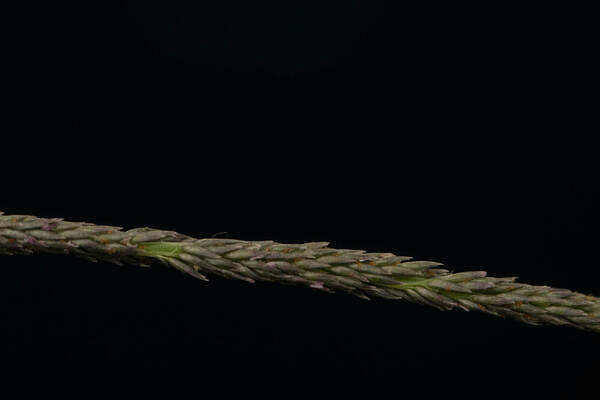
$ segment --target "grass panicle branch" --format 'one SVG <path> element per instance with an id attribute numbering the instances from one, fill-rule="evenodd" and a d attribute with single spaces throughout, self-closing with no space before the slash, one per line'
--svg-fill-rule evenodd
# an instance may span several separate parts
<path id="1" fill-rule="evenodd" d="M 269 241 L 247 241 L 221 238 L 197 239 L 172 231 L 140 228 L 123 231 L 121 227 L 103 226 L 80 222 L 71 222 L 58 218 L 41 218 L 24 215 L 4 215 L 0 211 L 0 255 L 47 253 L 72 254 L 95 262 L 100 260 L 120 265 L 127 264 L 143 266 L 160 262 L 201 280 L 213 275 L 250 282 L 265 281 L 305 286 L 328 292 L 341 291 L 366 299 L 374 297 L 405 300 L 443 310 L 458 308 L 467 311 L 479 311 L 536 325 L 564 325 L 600 333 L 600 298 L 564 289 L 518 283 L 515 277 L 499 278 L 487 276 L 486 271 L 473 271 L 452 273 L 436 262 L 416 261 L 409 257 L 385 253 L 370 253 L 360 250 L 330 248 L 328 242 L 316 242 L 300 244 L 286 244 Z"/>

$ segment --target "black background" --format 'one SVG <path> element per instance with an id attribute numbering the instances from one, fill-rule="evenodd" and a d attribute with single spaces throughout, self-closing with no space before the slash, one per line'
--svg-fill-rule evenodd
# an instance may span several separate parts
<path id="1" fill-rule="evenodd" d="M 584 10 L 394 4 L 388 1 L 254 2 L 171 2 L 125 1 L 5 5 L 3 119 L 1 210 L 9 214 L 29 214 L 127 227 L 152 226 L 206 238 L 224 230 L 230 238 L 290 242 L 331 240 L 333 247 L 382 251 L 444 262 L 452 271 L 485 269 L 493 276 L 519 276 L 522 282 L 551 285 L 599 295 L 597 241 L 599 186 L 589 116 L 597 103 L 597 76 L 592 75 L 591 25 Z M 67 389 L 84 380 L 87 393 L 125 381 L 136 391 L 165 385 L 172 393 L 191 386 L 194 396 L 207 395 L 209 387 L 223 394 L 240 389 L 247 395 L 308 393 L 342 395 L 360 391 L 372 397 L 408 395 L 458 397 L 521 393 L 541 395 L 597 393 L 598 335 L 559 327 L 533 327 L 481 314 L 437 311 L 406 303 L 376 300 L 367 302 L 342 294 L 323 294 L 305 289 L 259 283 L 252 285 L 215 278 L 205 284 L 162 267 L 143 269 L 90 263 L 66 257 L 36 256 L 2 258 L 0 363 L 30 383 L 50 375 L 53 388 Z"/>

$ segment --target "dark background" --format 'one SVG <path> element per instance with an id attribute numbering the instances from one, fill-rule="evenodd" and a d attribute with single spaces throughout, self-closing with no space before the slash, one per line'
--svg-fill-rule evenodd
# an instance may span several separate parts
<path id="1" fill-rule="evenodd" d="M 251 240 L 270 239 L 283 242 L 330 241 L 334 247 L 390 252 L 444 262 L 454 271 L 485 269 L 493 276 L 519 276 L 523 282 L 556 286 L 598 295 L 598 181 L 595 144 L 585 136 L 597 131 L 588 118 L 597 105 L 597 74 L 592 75 L 592 29 L 585 10 L 464 6 L 398 5 L 390 1 L 326 1 L 310 4 L 303 2 L 67 2 L 3 6 L 4 46 L 2 165 L 0 209 L 8 214 L 29 214 L 127 227 L 154 226 L 204 238 L 226 230 L 228 237 Z M 367 302 L 343 294 L 329 295 L 298 288 L 258 283 L 252 285 L 215 278 L 205 284 L 163 267 L 144 269 L 90 263 L 62 256 L 3 257 L 0 296 L 0 363 L 31 384 L 48 375 L 54 388 L 65 390 L 84 380 L 90 392 L 125 381 L 136 391 L 165 385 L 173 393 L 191 385 L 193 395 L 207 395 L 210 387 L 224 394 L 240 388 L 248 395 L 297 393 L 343 395 L 354 393 L 458 397 L 517 393 L 535 395 L 597 393 L 598 335 L 559 327 L 534 327 L 481 314 L 437 311 L 406 303 L 376 300 Z"/>

